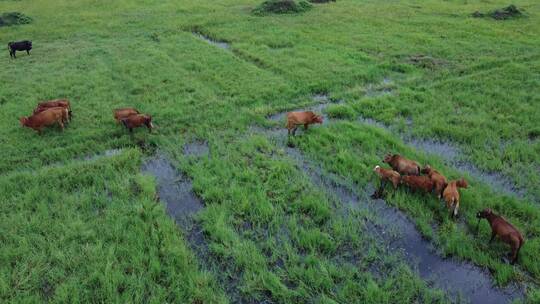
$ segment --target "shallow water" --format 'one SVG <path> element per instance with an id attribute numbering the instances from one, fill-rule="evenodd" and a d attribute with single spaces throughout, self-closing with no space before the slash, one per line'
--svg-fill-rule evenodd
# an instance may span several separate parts
<path id="1" fill-rule="evenodd" d="M 320 167 L 307 160 L 298 149 L 286 146 L 287 138 L 286 132 L 275 129 L 252 129 L 256 131 L 261 131 L 283 148 L 286 153 L 311 180 L 314 184 L 320 187 L 338 204 L 343 208 L 349 208 L 366 210 L 378 219 L 377 225 L 373 225 L 375 232 L 386 245 L 391 252 L 401 252 L 410 266 L 417 271 L 422 278 L 436 287 L 446 291 L 454 299 L 464 298 L 473 303 L 508 303 L 514 299 L 523 297 L 523 291 L 514 284 L 505 288 L 495 287 L 490 274 L 487 270 L 468 263 L 449 258 L 444 258 L 436 252 L 431 243 L 423 238 L 412 221 L 400 210 L 387 204 L 383 199 L 372 200 L 369 195 L 375 191 L 373 186 L 369 185 L 364 189 L 359 191 L 357 186 L 351 184 L 334 174 L 327 173 Z"/>
<path id="2" fill-rule="evenodd" d="M 189 142 L 184 145 L 183 150 L 185 156 L 193 156 L 198 157 L 209 154 L 209 147 L 208 142 L 204 141 L 200 141 L 196 140 L 198 141 L 193 141 Z"/>
<path id="3" fill-rule="evenodd" d="M 204 206 L 203 201 L 193 193 L 192 184 L 190 180 L 185 175 L 181 174 L 163 154 L 158 153 L 145 161 L 141 169 L 143 173 L 150 174 L 156 178 L 157 186 L 157 190 L 160 200 L 165 203 L 167 213 L 183 228 L 187 228 L 190 221 L 191 215 L 201 210 Z"/>
<path id="4" fill-rule="evenodd" d="M 230 47 L 229 43 L 222 41 L 217 41 L 200 33 L 194 32 L 193 31 L 193 35 L 194 35 L 210 44 L 211 44 L 220 48 L 228 50 Z"/>
<path id="5" fill-rule="evenodd" d="M 175 168 L 170 160 L 163 154 L 157 151 L 155 155 L 145 161 L 141 168 L 142 172 L 153 176 L 156 178 L 158 194 L 161 202 L 165 204 L 167 214 L 173 218 L 177 224 L 183 231 L 189 246 L 196 255 L 203 268 L 207 271 L 213 272 L 228 296 L 233 303 L 255 303 L 255 302 L 242 296 L 238 287 L 240 283 L 239 277 L 229 277 L 224 275 L 228 272 L 223 268 L 223 264 L 219 264 L 212 258 L 208 243 L 201 225 L 194 220 L 192 217 L 204 208 L 204 202 L 193 191 L 191 180 Z M 200 156 L 199 152 L 207 150 L 208 147 L 206 143 L 200 142 L 196 144 L 188 144 L 184 147 L 184 151 L 191 153 L 190 155 Z"/>

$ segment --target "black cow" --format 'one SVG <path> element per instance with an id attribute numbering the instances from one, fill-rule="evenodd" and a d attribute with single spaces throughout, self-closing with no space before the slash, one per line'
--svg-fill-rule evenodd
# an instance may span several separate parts
<path id="1" fill-rule="evenodd" d="M 10 57 L 15 58 L 16 58 L 16 51 L 26 51 L 29 56 L 29 52 L 32 48 L 32 42 L 27 40 L 23 41 L 13 42 L 9 42 L 8 45 L 8 49 L 10 53 Z"/>

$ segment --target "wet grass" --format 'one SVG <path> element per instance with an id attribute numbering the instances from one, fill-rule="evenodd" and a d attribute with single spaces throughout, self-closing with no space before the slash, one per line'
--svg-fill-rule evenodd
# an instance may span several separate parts
<path id="1" fill-rule="evenodd" d="M 498 285 L 540 280 L 539 244 L 540 191 L 539 88 L 540 7 L 536 1 L 520 0 L 515 3 L 528 17 L 502 21 L 471 17 L 473 11 L 489 12 L 509 4 L 502 1 L 341 1 L 315 6 L 301 14 L 253 16 L 252 10 L 263 1 L 247 0 L 111 2 L 102 4 L 89 0 L 43 2 L 25 1 L 0 1 L 0 12 L 23 12 L 34 20 L 25 26 L 1 27 L 4 42 L 28 39 L 33 41 L 32 55 L 10 60 L 7 51 L 0 63 L 0 211 L 2 232 L 0 239 L 0 302 L 89 302 L 160 302 L 207 303 L 224 302 L 397 303 L 450 301 L 443 292 L 426 283 L 401 257 L 376 241 L 369 228 L 382 219 L 367 210 L 337 210 L 335 199 L 314 182 L 282 147 L 260 133 L 282 125 L 276 113 L 330 102 L 332 106 L 318 108 L 326 115 L 326 124 L 318 125 L 292 140 L 295 149 L 330 173 L 351 182 L 357 192 L 376 182 L 372 169 L 390 149 L 431 164 L 453 178 L 460 176 L 459 168 L 440 155 L 424 153 L 425 145 L 401 141 L 404 133 L 418 140 L 448 143 L 457 149 L 443 152 L 474 165 L 479 171 L 499 174 L 521 191 L 516 197 L 500 191 L 501 185 L 464 172 L 472 187 L 464 191 L 460 219 L 452 222 L 443 206 L 434 199 L 399 191 L 387 193 L 387 203 L 402 210 L 439 253 L 487 268 Z M 194 217 L 193 229 L 179 229 L 162 205 L 155 202 L 159 181 L 140 173 L 140 165 L 157 151 L 163 151 L 177 170 L 192 182 L 194 195 L 205 203 Z M 527 241 L 521 252 L 519 266 L 510 266 L 500 259 L 509 249 L 499 242 L 487 246 L 489 227 L 483 222 L 476 236 L 474 212 L 489 205 L 523 231 Z M 75 118 L 63 133 L 53 127 L 40 136 L 18 124 L 17 117 L 28 115 L 39 100 L 66 97 L 71 100 Z M 112 108 L 132 105 L 152 116 L 157 129 L 152 134 L 141 128 L 132 135 L 112 120 Z M 534 287 L 526 290 L 525 302 L 538 303 L 540 294 Z M 390 128 L 391 132 L 364 123 L 375 122 Z M 199 243 L 207 253 L 202 256 L 192 243 Z"/>

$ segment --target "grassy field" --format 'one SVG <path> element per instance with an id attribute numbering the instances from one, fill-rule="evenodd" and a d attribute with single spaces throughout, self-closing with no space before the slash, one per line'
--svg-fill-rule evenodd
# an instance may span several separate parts
<path id="1" fill-rule="evenodd" d="M 540 208 L 540 2 L 532 0 L 514 1 L 526 17 L 503 21 L 470 17 L 474 11 L 487 12 L 510 4 L 501 0 L 483 1 L 367 1 L 345 0 L 315 6 L 302 14 L 255 16 L 250 11 L 260 2 L 251 0 L 147 1 L 112 1 L 78 0 L 38 1 L 0 1 L 0 12 L 20 12 L 32 18 L 32 23 L 0 28 L 1 42 L 32 39 L 34 50 L 11 60 L 6 49 L 0 66 L 0 302 L 13 303 L 42 302 L 265 303 L 436 303 L 458 301 L 419 277 L 403 256 L 387 248 L 372 231 L 380 220 L 371 213 L 340 206 L 293 161 L 278 142 L 266 135 L 285 122 L 268 119 L 269 115 L 314 104 L 313 95 L 324 94 L 339 102 L 324 109 L 331 123 L 314 127 L 291 140 L 297 151 L 329 173 L 348 181 L 359 191 L 378 182 L 372 171 L 387 152 L 398 152 L 435 167 L 452 179 L 465 176 L 471 185 L 463 192 L 459 219 L 453 222 L 437 199 L 409 193 L 405 190 L 389 191 L 385 202 L 402 210 L 440 253 L 488 269 L 498 287 L 516 283 L 528 285 L 522 302 L 540 303 Z M 208 259 L 202 259 L 190 244 L 188 232 L 176 226 L 156 197 L 156 181 L 139 169 L 150 153 L 147 146 L 164 154 L 193 181 L 193 190 L 206 203 L 193 222 L 203 230 Z M 488 246 L 489 226 L 483 221 L 477 235 L 475 213 L 488 206 L 520 228 L 527 240 L 514 267 L 500 259 L 509 249 L 500 241 Z M 38 101 L 66 97 L 72 102 L 74 119 L 62 134 L 58 128 L 47 129 L 42 136 L 20 125 L 17 117 L 29 115 Z M 458 169 L 443 159 L 407 142 L 404 137 L 444 142 L 458 150 L 460 159 L 487 173 L 497 173 L 519 190 L 519 195 L 504 194 L 493 184 Z M 152 134 L 140 128 L 132 137 L 112 119 L 112 108 L 132 105 L 152 115 L 156 129 Z M 209 143 L 209 155 L 202 157 L 184 156 L 183 145 L 195 140 Z M 91 158 L 117 148 L 118 155 Z M 222 43 L 221 47 L 204 40 L 200 35 Z"/>

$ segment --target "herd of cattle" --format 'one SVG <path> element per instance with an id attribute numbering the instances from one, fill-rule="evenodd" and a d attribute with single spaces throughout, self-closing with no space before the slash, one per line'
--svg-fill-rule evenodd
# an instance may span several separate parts
<path id="1" fill-rule="evenodd" d="M 40 102 L 34 110 L 32 115 L 27 117 L 21 117 L 20 122 L 23 127 L 28 127 L 36 130 L 40 135 L 44 127 L 50 126 L 58 124 L 63 131 L 66 124 L 70 121 L 73 116 L 70 103 L 67 99 L 57 99 L 53 100 Z M 121 123 L 132 133 L 134 128 L 146 126 L 150 133 L 153 127 L 151 115 L 146 114 L 142 114 L 134 108 L 121 108 L 113 110 L 114 119 L 119 123 Z"/>
<path id="2" fill-rule="evenodd" d="M 396 190 L 400 183 L 407 186 L 413 191 L 419 190 L 426 193 L 435 193 L 439 199 L 443 198 L 453 217 L 457 216 L 460 203 L 460 196 L 458 188 L 467 188 L 468 184 L 463 178 L 450 182 L 438 171 L 428 166 L 421 169 L 418 163 L 396 154 L 394 155 L 386 155 L 383 161 L 390 165 L 392 169 L 384 169 L 377 165 L 374 170 L 381 179 L 381 185 L 377 195 L 381 195 L 386 182 L 390 182 Z M 70 122 L 73 115 L 69 101 L 65 99 L 58 99 L 39 103 L 31 116 L 19 118 L 21 125 L 35 130 L 40 134 L 44 127 L 58 124 L 63 131 L 66 123 Z M 519 251 L 524 242 L 522 235 L 518 230 L 503 218 L 495 214 L 488 208 L 477 213 L 478 220 L 484 218 L 490 223 L 492 230 L 491 242 L 497 234 L 502 240 L 511 246 L 511 264 L 517 261 Z M 136 108 L 120 108 L 113 111 L 113 116 L 117 123 L 122 123 L 131 133 L 136 127 L 146 126 L 150 133 L 153 127 L 151 115 L 141 114 Z M 323 123 L 323 117 L 310 111 L 287 112 L 287 124 L 288 134 L 294 136 L 299 125 L 303 125 L 306 131 L 310 124 Z M 32 47 L 32 41 L 22 41 L 18 42 L 9 42 L 8 47 L 11 57 L 15 58 L 16 51 L 27 51 L 28 55 Z"/>
<path id="3" fill-rule="evenodd" d="M 381 180 L 381 184 L 374 196 L 380 197 L 387 182 L 391 183 L 394 189 L 397 189 L 399 185 L 405 185 L 412 191 L 420 191 L 427 194 L 434 193 L 439 199 L 443 198 L 453 218 L 457 216 L 460 203 L 460 197 L 459 188 L 467 188 L 469 183 L 463 178 L 448 182 L 445 176 L 438 171 L 428 165 L 421 168 L 418 162 L 409 159 L 397 154 L 393 155 L 389 154 L 384 157 L 383 162 L 388 164 L 392 168 L 386 169 L 379 166 L 375 166 L 374 170 Z M 497 235 L 503 241 L 509 244 L 511 248 L 510 257 L 512 265 L 517 261 L 519 252 L 524 243 L 524 240 L 520 232 L 511 224 L 502 217 L 495 214 L 491 209 L 487 208 L 475 214 L 478 220 L 478 225 L 481 219 L 485 218 L 491 225 L 492 233 L 490 244 Z M 323 117 L 310 111 L 287 112 L 287 124 L 288 134 L 294 136 L 298 126 L 302 124 L 307 131 L 309 124 L 323 123 Z"/>
<path id="4" fill-rule="evenodd" d="M 376 197 L 380 197 L 387 182 L 391 183 L 394 189 L 397 189 L 399 185 L 405 185 L 413 192 L 418 191 L 428 194 L 434 193 L 439 199 L 443 199 L 453 218 L 457 216 L 460 203 L 460 197 L 459 188 L 467 188 L 469 183 L 463 178 L 448 182 L 445 176 L 438 171 L 427 165 L 422 168 L 417 162 L 406 158 L 398 154 L 388 154 L 384 157 L 383 162 L 388 164 L 391 168 L 386 169 L 379 166 L 375 166 L 374 170 L 381 180 L 380 187 L 374 195 Z M 489 223 L 492 229 L 492 234 L 490 244 L 497 235 L 503 241 L 509 244 L 511 248 L 510 256 L 511 264 L 514 264 L 518 258 L 519 251 L 524 243 L 523 237 L 519 231 L 515 227 L 502 217 L 493 213 L 491 209 L 487 208 L 475 214 L 478 220 L 478 225 L 481 219 L 485 218 Z"/>

